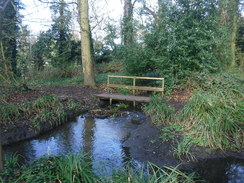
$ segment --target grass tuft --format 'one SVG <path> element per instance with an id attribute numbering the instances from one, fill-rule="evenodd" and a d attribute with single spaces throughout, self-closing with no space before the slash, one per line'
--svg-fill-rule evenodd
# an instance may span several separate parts
<path id="1" fill-rule="evenodd" d="M 152 98 L 152 99 L 149 104 L 143 107 L 143 111 L 148 115 L 151 116 L 151 119 L 154 124 L 158 126 L 163 125 L 167 125 L 171 124 L 172 121 L 173 123 L 174 117 L 174 112 L 175 112 L 174 108 L 172 108 L 167 104 L 165 99 L 161 99 L 163 98 L 156 95 L 155 94 Z"/>
<path id="2" fill-rule="evenodd" d="M 47 96 L 42 97 L 33 102 L 27 102 L 20 105 L 10 104 L 0 104 L 0 114 L 1 118 L 0 120 L 0 124 L 5 125 L 10 124 L 14 124 L 22 120 L 23 121 L 27 120 L 32 122 L 32 126 L 34 129 L 39 128 L 40 128 L 41 123 L 45 122 L 49 122 L 52 126 L 61 124 L 66 118 L 66 113 L 63 108 L 62 104 L 56 96 L 51 95 L 47 95 Z"/>
<path id="3" fill-rule="evenodd" d="M 24 165 L 20 167 L 15 167 L 11 169 L 7 168 L 0 171 L 0 182 L 18 182 L 33 183 L 31 182 L 39 183 L 46 182 L 85 183 L 132 183 L 170 183 L 174 182 L 181 183 L 194 183 L 196 178 L 194 173 L 190 174 L 186 174 L 180 171 L 176 168 L 166 167 L 161 168 L 153 164 L 149 163 L 147 167 L 143 167 L 138 169 L 128 165 L 121 169 L 113 172 L 113 174 L 109 176 L 104 177 L 96 175 L 92 169 L 92 165 L 88 158 L 88 154 L 78 155 L 59 156 L 46 158 L 42 158 L 36 161 L 31 164 Z"/>
<path id="4" fill-rule="evenodd" d="M 161 168 L 149 162 L 147 168 L 143 167 L 140 169 L 136 169 L 132 167 L 128 166 L 114 173 L 108 180 L 103 182 L 112 183 L 122 183 L 120 182 L 127 183 L 132 183 L 130 182 L 137 183 L 170 183 L 174 182 L 181 183 L 194 183 L 196 178 L 195 174 L 194 173 L 187 175 L 176 168 L 167 167 L 163 167 Z"/>
<path id="5" fill-rule="evenodd" d="M 209 146 L 213 148 L 218 148 L 223 150 L 228 149 L 234 150 L 238 150 L 243 147 L 244 143 L 243 121 L 244 107 L 244 101 L 229 97 L 220 92 L 216 93 L 212 93 L 208 91 L 198 91 L 190 100 L 183 109 L 180 114 L 179 119 L 184 126 L 187 131 L 195 138 L 199 138 L 203 140 L 198 144 L 204 146 Z"/>

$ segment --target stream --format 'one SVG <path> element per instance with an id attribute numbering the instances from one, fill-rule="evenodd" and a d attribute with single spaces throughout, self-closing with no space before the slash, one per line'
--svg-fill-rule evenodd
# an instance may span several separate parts
<path id="1" fill-rule="evenodd" d="M 127 112 L 121 117 L 107 118 L 103 119 L 95 118 L 89 115 L 78 116 L 75 121 L 70 122 L 63 125 L 58 128 L 36 138 L 12 144 L 4 147 L 3 149 L 5 157 L 16 152 L 26 158 L 26 162 L 31 162 L 44 156 L 66 154 L 88 153 L 90 158 L 94 163 L 93 167 L 98 174 L 111 173 L 114 169 L 118 169 L 122 167 L 128 162 L 133 159 L 130 154 L 130 149 L 123 146 L 124 141 L 129 138 L 132 131 L 138 128 L 139 124 L 135 122 L 134 118 L 146 121 L 147 117 L 143 113 L 137 112 Z M 213 159 L 199 162 L 196 171 L 209 182 L 238 183 L 244 182 L 244 164 L 243 160 L 227 159 Z M 138 167 L 142 166 L 142 162 L 134 160 Z M 102 170 L 100 169 L 102 165 Z"/>

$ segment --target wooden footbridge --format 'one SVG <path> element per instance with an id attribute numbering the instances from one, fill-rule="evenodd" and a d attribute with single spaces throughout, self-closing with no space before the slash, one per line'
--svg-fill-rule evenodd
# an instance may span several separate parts
<path id="1" fill-rule="evenodd" d="M 114 88 L 122 88 L 132 90 L 133 95 L 128 95 L 114 94 L 106 93 L 100 94 L 96 94 L 95 96 L 101 99 L 109 99 L 110 103 L 111 104 L 112 104 L 112 100 L 128 101 L 132 101 L 135 107 L 135 102 L 150 102 L 151 98 L 152 97 L 140 96 L 136 96 L 135 93 L 137 90 L 152 91 L 157 91 L 162 93 L 162 97 L 164 93 L 164 78 L 146 77 L 127 76 L 122 76 L 108 75 L 107 82 L 107 87 Z M 141 86 L 137 86 L 136 84 L 136 80 L 157 80 L 161 81 L 161 87 L 157 87 Z M 132 79 L 132 85 L 116 84 L 115 84 L 111 81 L 112 79 L 113 78 L 128 79 Z"/>

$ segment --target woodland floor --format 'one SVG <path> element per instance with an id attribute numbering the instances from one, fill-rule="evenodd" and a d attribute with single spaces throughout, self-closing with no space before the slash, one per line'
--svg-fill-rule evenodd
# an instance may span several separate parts
<path id="1" fill-rule="evenodd" d="M 35 100 L 40 97 L 42 97 L 46 95 L 55 95 L 62 100 L 67 99 L 72 99 L 78 103 L 88 107 L 86 108 L 91 108 L 95 107 L 98 103 L 96 99 L 95 101 L 94 94 L 99 93 L 99 89 L 85 87 L 77 86 L 44 86 L 46 87 L 41 87 L 33 88 L 29 91 L 16 91 L 5 93 L 5 97 L 4 97 L 7 103 L 20 104 L 26 102 L 30 102 Z"/>

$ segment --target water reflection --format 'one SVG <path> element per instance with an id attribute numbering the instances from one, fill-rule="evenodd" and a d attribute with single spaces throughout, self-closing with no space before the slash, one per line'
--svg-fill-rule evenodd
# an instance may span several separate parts
<path id="1" fill-rule="evenodd" d="M 232 164 L 227 168 L 226 175 L 228 179 L 228 183 L 243 183 L 244 181 L 244 162 L 243 164 L 237 163 L 236 164 Z"/>
<path id="2" fill-rule="evenodd" d="M 220 158 L 218 159 L 210 159 L 202 161 L 198 163 L 198 166 L 196 171 L 209 183 L 218 183 L 216 182 L 225 183 L 243 183 L 244 181 L 244 162 L 243 160 L 228 158 Z"/>
<path id="3" fill-rule="evenodd" d="M 112 169 L 121 167 L 131 160 L 130 153 L 130 149 L 122 146 L 123 141 L 130 135 L 130 131 L 138 127 L 138 125 L 134 124 L 131 117 L 133 114 L 128 113 L 128 116 L 124 117 L 101 119 L 92 118 L 92 117 L 88 115 L 84 117 L 82 116 L 77 117 L 76 121 L 68 123 L 50 132 L 35 139 L 25 141 L 13 144 L 10 146 L 4 146 L 3 148 L 5 156 L 16 152 L 25 157 L 28 161 L 32 161 L 46 155 L 53 155 L 85 152 L 86 153 L 90 154 L 89 161 L 94 162 L 93 167 L 96 171 L 98 173 L 102 174 L 111 173 Z M 230 183 L 240 183 L 244 182 L 244 162 L 240 160 L 226 159 L 211 159 L 199 163 L 198 169 L 194 170 L 199 172 L 201 176 L 211 183 L 221 182 Z M 140 161 L 136 166 L 140 167 Z"/>
<path id="4" fill-rule="evenodd" d="M 95 130 L 94 132 L 95 123 L 95 119 L 89 116 L 84 119 L 84 127 L 83 136 L 84 142 L 83 149 L 84 153 L 88 154 L 89 161 L 92 161 L 92 156 L 91 158 L 93 150 L 94 136 Z"/>
<path id="5" fill-rule="evenodd" d="M 94 168 L 98 168 L 102 164 L 106 166 L 105 170 L 110 170 L 112 166 L 114 168 L 123 166 L 130 158 L 128 149 L 122 147 L 122 142 L 128 137 L 131 130 L 136 128 L 138 126 L 131 123 L 131 119 L 129 117 L 125 117 L 102 119 L 97 119 L 90 116 L 84 116 L 86 117 L 78 116 L 75 122 L 68 123 L 62 126 L 57 129 L 39 137 L 35 139 L 25 141 L 13 144 L 9 146 L 4 146 L 4 152 L 5 156 L 16 152 L 21 155 L 25 157 L 27 161 L 32 161 L 38 159 L 43 156 L 49 155 L 53 155 L 66 154 L 73 153 L 74 154 L 82 152 L 90 154 L 90 161 L 95 161 Z"/>

